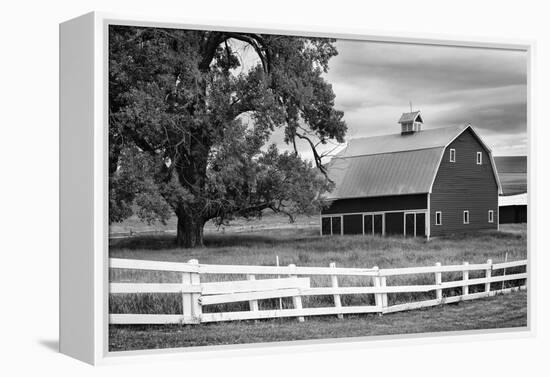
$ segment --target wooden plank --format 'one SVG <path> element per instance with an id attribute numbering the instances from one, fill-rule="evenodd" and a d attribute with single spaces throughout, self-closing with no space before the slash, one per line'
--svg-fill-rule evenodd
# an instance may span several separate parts
<path id="1" fill-rule="evenodd" d="M 220 265 L 202 264 L 195 266 L 190 265 L 187 263 L 144 260 L 109 258 L 109 268 L 136 269 L 145 270 L 184 272 L 198 272 L 202 274 L 239 274 L 272 275 L 286 275 L 293 272 L 297 275 L 345 275 L 372 276 L 372 269 L 364 268 L 336 268 L 334 271 L 327 267 L 297 267 L 291 271 L 287 266 L 265 266 L 243 265 Z"/>
<path id="2" fill-rule="evenodd" d="M 528 273 L 521 273 L 519 274 L 508 275 L 502 276 L 493 276 L 489 278 L 484 277 L 486 278 L 469 279 L 468 284 L 471 285 L 483 284 L 504 281 L 525 279 L 528 277 Z M 443 282 L 441 285 L 441 289 L 445 289 L 464 286 L 464 280 L 459 280 L 457 281 Z"/>
<path id="3" fill-rule="evenodd" d="M 202 310 L 199 300 L 201 296 L 199 293 L 191 293 L 192 309 L 192 317 L 200 321 Z M 200 276 L 198 272 L 192 272 L 190 278 L 191 276 L 191 284 L 195 286 L 198 285 L 200 286 Z M 199 265 L 198 260 L 194 259 L 188 261 L 189 265 Z"/>
<path id="4" fill-rule="evenodd" d="M 508 268 L 522 266 L 526 266 L 527 264 L 527 260 L 519 260 L 517 261 L 513 261 L 501 263 L 493 264 L 492 267 L 493 270 Z"/>
<path id="5" fill-rule="evenodd" d="M 288 289 L 281 289 L 264 291 L 250 292 L 235 293 L 216 295 L 203 296 L 199 299 L 202 306 L 226 303 L 241 302 L 246 301 L 266 299 L 282 297 L 292 297 L 300 295 L 300 291 L 295 288 L 290 288 Z"/>
<path id="6" fill-rule="evenodd" d="M 442 282 L 442 273 L 440 272 L 436 272 L 435 275 L 435 282 L 436 286 L 441 286 Z M 439 301 L 441 301 L 443 297 L 442 294 L 442 289 L 438 288 L 437 290 L 436 288 L 436 299 Z M 441 263 L 439 262 L 438 262 L 434 265 L 437 267 L 441 267 Z"/>
<path id="7" fill-rule="evenodd" d="M 489 267 L 487 264 L 472 264 L 466 267 L 463 265 L 434 266 L 412 267 L 401 268 L 385 269 L 380 269 L 380 276 L 408 275 L 411 274 L 425 274 L 439 272 L 461 272 L 465 270 L 465 267 L 468 271 L 477 270 L 484 270 Z"/>
<path id="8" fill-rule="evenodd" d="M 301 290 L 303 296 L 309 296 L 332 295 L 336 294 L 340 295 L 353 294 L 376 294 L 393 293 L 416 292 L 426 292 L 437 289 L 437 285 L 412 285 L 410 286 L 396 286 L 374 287 L 340 287 L 336 288 L 328 287 L 320 287 L 306 288 Z"/>
<path id="9" fill-rule="evenodd" d="M 526 289 L 526 286 L 522 286 L 518 287 L 508 288 L 502 290 L 498 290 L 487 292 L 482 292 L 471 294 L 465 296 L 463 295 L 446 297 L 441 300 L 429 300 L 417 302 L 394 305 L 384 308 L 384 313 L 389 313 L 402 311 L 411 310 L 443 304 L 455 303 L 460 301 L 471 300 L 488 297 L 494 296 L 498 294 L 505 294 L 522 290 Z"/>
<path id="10" fill-rule="evenodd" d="M 200 273 L 215 274 L 239 274 L 270 275 L 289 275 L 293 274 L 298 275 L 336 275 L 359 276 L 371 276 L 374 274 L 372 269 L 364 268 L 337 268 L 333 270 L 328 267 L 298 267 L 291 269 L 286 266 L 262 266 L 240 265 L 218 265 L 200 264 Z"/>
<path id="11" fill-rule="evenodd" d="M 197 293 L 201 293 L 201 285 L 195 285 L 172 283 L 109 283 L 109 293 Z"/>
<path id="12" fill-rule="evenodd" d="M 213 274 L 251 274 L 260 275 L 264 274 L 273 275 L 294 273 L 297 275 L 328 275 L 369 276 L 373 276 L 378 273 L 371 268 L 337 268 L 333 269 L 329 267 L 297 267 L 291 272 L 288 267 L 239 265 L 215 265 L 203 264 L 194 266 L 187 263 L 111 258 L 109 260 L 110 268 L 119 268 L 164 271 L 185 272 L 195 272 Z M 464 270 L 464 265 L 451 265 L 447 266 L 435 266 L 411 267 L 388 269 L 379 269 L 380 276 L 400 275 L 443 272 L 459 272 Z M 527 260 L 509 262 L 496 264 L 491 267 L 494 269 L 499 269 L 527 265 Z M 485 270 L 490 266 L 487 264 L 472 264 L 468 266 L 468 270 Z"/>
<path id="13" fill-rule="evenodd" d="M 302 300 L 301 296 L 298 291 L 298 294 L 292 297 L 293 305 L 296 310 L 301 310 L 302 308 Z M 296 266 L 293 264 L 289 264 L 288 266 L 291 271 L 296 269 Z M 297 318 L 299 322 L 304 322 L 305 320 L 304 316 L 298 316 L 298 318 Z M 296 278 L 296 277 L 295 273 L 294 275 L 290 275 L 291 278 Z"/>
<path id="14" fill-rule="evenodd" d="M 331 275 L 331 282 L 332 288 L 338 288 L 338 276 L 336 275 Z M 334 303 L 335 307 L 341 307 L 341 299 L 339 294 L 334 294 L 333 299 L 334 297 Z M 336 268 L 336 266 L 335 262 L 331 262 L 329 265 L 330 268 Z M 341 313 L 337 315 L 337 318 L 342 319 L 343 319 L 343 313 L 342 315 Z"/>
<path id="15" fill-rule="evenodd" d="M 182 295 L 182 312 L 184 316 L 189 317 L 193 317 L 193 308 L 192 297 L 190 293 L 183 292 Z M 191 273 L 189 272 L 183 272 L 182 275 L 181 280 L 182 278 L 182 284 L 190 285 L 192 284 L 191 279 Z"/>
<path id="16" fill-rule="evenodd" d="M 123 259 L 115 258 L 109 258 L 109 267 L 112 268 L 131 269 L 146 270 L 162 271 L 183 272 L 198 272 L 198 266 L 190 265 L 186 263 L 142 260 Z"/>
<path id="17" fill-rule="evenodd" d="M 382 293 L 382 307 L 387 307 L 388 305 L 388 299 L 387 292 L 383 292 L 385 293 Z M 387 281 L 385 280 L 388 279 L 384 276 L 383 276 L 381 277 L 380 278 L 380 287 L 383 291 L 385 289 Z"/>
<path id="18" fill-rule="evenodd" d="M 250 300 L 249 303 L 249 307 L 251 311 L 257 311 L 259 310 L 258 301 L 256 300 Z M 247 275 L 247 279 L 250 281 L 255 281 L 255 275 Z"/>
<path id="19" fill-rule="evenodd" d="M 109 314 L 109 323 L 112 324 L 197 324 L 200 322 L 195 318 L 178 314 Z"/>
<path id="20" fill-rule="evenodd" d="M 391 313 L 395 312 L 411 310 L 427 307 L 439 305 L 443 302 L 437 299 L 428 300 L 424 301 L 410 303 L 400 304 L 389 306 L 383 309 L 383 313 Z"/>
<path id="21" fill-rule="evenodd" d="M 491 267 L 486 270 L 486 274 L 485 275 L 486 279 L 490 279 L 491 277 L 491 273 L 492 269 Z M 486 282 L 485 285 L 485 292 L 489 292 L 490 290 L 491 284 L 490 282 Z M 492 265 L 492 261 L 493 260 L 489 259 L 487 260 L 487 264 Z"/>
<path id="22" fill-rule="evenodd" d="M 382 296 L 380 293 L 376 293 L 375 296 L 375 306 L 379 308 L 379 312 L 381 313 L 382 307 Z M 380 276 L 376 275 L 378 276 L 373 276 L 373 283 L 374 287 L 380 289 L 381 285 Z M 379 271 L 378 265 L 373 268 L 377 271 Z"/>
<path id="23" fill-rule="evenodd" d="M 236 293 L 258 291 L 289 288 L 308 288 L 310 285 L 310 278 L 306 277 L 305 278 L 289 277 L 290 278 L 270 279 L 231 281 L 216 282 L 202 283 L 202 295 L 221 294 Z"/>
<path id="24" fill-rule="evenodd" d="M 379 308 L 375 306 L 354 306 L 351 307 L 307 308 L 299 310 L 295 309 L 273 310 L 261 310 L 257 312 L 248 311 L 244 312 L 210 313 L 206 313 L 202 314 L 201 322 L 208 322 L 252 319 L 294 317 L 299 316 L 327 315 L 344 314 L 369 313 L 377 312 Z M 195 324 L 199 321 L 195 318 L 181 315 L 137 314 L 109 314 L 109 324 L 173 324 L 182 323 Z M 487 292 L 483 292 L 472 294 L 465 296 L 457 296 L 447 297 L 442 300 L 444 304 L 457 302 L 464 300 L 470 300 L 518 291 L 527 289 L 525 286 L 509 288 Z M 390 306 L 383 309 L 383 313 L 388 313 L 416 309 L 424 307 L 439 305 L 441 302 L 436 299 L 424 301 Z"/>
<path id="25" fill-rule="evenodd" d="M 465 268 L 463 271 L 463 281 L 464 283 L 462 287 L 463 295 L 468 295 L 469 291 L 469 287 L 468 283 L 469 277 L 469 270 L 467 270 L 467 268 L 469 264 L 468 262 L 464 262 L 463 264 Z"/>
<path id="26" fill-rule="evenodd" d="M 216 313 L 203 313 L 202 320 L 203 323 L 210 322 L 214 322 L 240 320 L 260 319 L 265 318 L 276 318 L 295 317 L 306 316 L 327 315 L 348 314 L 371 313 L 377 312 L 379 309 L 374 306 L 344 306 L 339 308 L 333 307 L 311 308 L 294 309 L 272 310 L 260 310 L 257 312 L 247 311 Z"/>

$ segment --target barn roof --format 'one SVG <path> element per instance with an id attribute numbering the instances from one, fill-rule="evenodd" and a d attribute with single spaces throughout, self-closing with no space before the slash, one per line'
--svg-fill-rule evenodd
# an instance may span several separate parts
<path id="1" fill-rule="evenodd" d="M 516 205 L 527 205 L 528 200 L 527 195 L 527 193 L 523 193 L 521 194 L 512 195 L 506 196 L 499 196 L 499 207 L 511 206 Z"/>
<path id="2" fill-rule="evenodd" d="M 405 135 L 399 134 L 394 134 L 353 139 L 349 141 L 348 146 L 335 157 L 354 157 L 368 155 L 425 149 L 434 148 L 443 148 L 469 126 L 463 125 L 457 127 L 448 127 L 424 130 Z"/>
<path id="3" fill-rule="evenodd" d="M 443 152 L 447 145 L 471 126 L 467 125 L 462 125 L 457 127 L 449 127 L 425 130 L 406 135 L 396 134 L 364 138 L 350 139 L 348 146 L 334 157 L 327 166 L 329 177 L 335 182 L 335 189 L 327 195 L 325 199 L 337 199 L 426 193 L 430 192 Z M 475 136 L 483 143 L 472 129 Z M 498 184 L 498 178 L 495 174 Z"/>

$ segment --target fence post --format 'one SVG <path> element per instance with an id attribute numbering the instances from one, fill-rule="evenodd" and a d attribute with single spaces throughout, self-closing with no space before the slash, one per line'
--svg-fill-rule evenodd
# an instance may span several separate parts
<path id="1" fill-rule="evenodd" d="M 253 300 L 249 301 L 249 307 L 250 311 L 254 311 L 255 312 L 259 310 L 258 305 L 258 301 L 256 300 Z M 252 281 L 256 280 L 255 279 L 255 275 L 253 275 L 249 274 L 248 276 L 247 274 L 247 280 Z"/>
<path id="2" fill-rule="evenodd" d="M 388 292 L 380 294 L 382 295 L 382 307 L 385 308 L 388 306 L 388 297 L 387 293 Z M 386 276 L 381 276 L 380 279 L 380 286 L 383 288 L 387 287 L 386 286 Z"/>
<path id="3" fill-rule="evenodd" d="M 302 300 L 301 296 L 294 296 L 292 297 L 294 308 L 297 309 L 302 309 Z M 305 320 L 303 316 L 298 316 L 298 321 L 300 322 L 304 322 Z M 290 269 L 295 269 L 297 265 L 293 264 L 289 264 L 288 267 L 292 268 Z M 296 275 L 292 274 L 291 273 L 290 277 L 297 277 Z"/>
<path id="4" fill-rule="evenodd" d="M 202 307 L 200 304 L 200 293 L 192 293 L 191 296 L 192 315 L 194 320 L 200 323 L 202 314 Z M 200 275 L 198 271 L 190 274 L 190 281 L 192 285 L 200 286 Z M 198 267 L 199 263 L 197 259 L 193 259 L 187 262 Z"/>
<path id="5" fill-rule="evenodd" d="M 437 271 L 436 273 L 435 271 L 435 284 L 439 286 L 441 286 L 442 282 L 442 273 L 441 271 Z M 436 289 L 436 298 L 441 304 L 442 298 L 442 289 Z M 441 267 L 441 263 L 439 262 L 438 262 L 434 264 L 437 267 Z"/>
<path id="6" fill-rule="evenodd" d="M 342 306 L 341 303 L 341 299 L 339 294 L 334 294 L 334 303 L 336 308 L 340 308 Z M 338 288 L 338 277 L 335 275 L 331 275 L 331 284 L 333 288 Z M 329 265 L 330 268 L 336 268 L 336 266 L 335 262 L 331 262 Z M 343 319 L 343 314 L 339 313 L 338 312 L 337 316 L 339 319 Z"/>
<path id="7" fill-rule="evenodd" d="M 193 298 L 191 293 L 186 292 L 182 292 L 182 308 L 183 322 L 186 323 L 193 319 Z M 192 272 L 182 272 L 182 285 L 192 285 Z M 190 264 L 196 264 L 193 262 L 199 262 L 195 260 L 191 260 L 187 262 Z"/>
<path id="8" fill-rule="evenodd" d="M 488 258 L 487 263 L 489 266 L 486 271 L 485 277 L 488 279 L 491 278 L 492 268 L 492 260 Z M 488 281 L 485 285 L 485 291 L 486 293 L 490 292 L 491 283 L 489 282 Z"/>
<path id="9" fill-rule="evenodd" d="M 373 269 L 376 273 L 377 274 L 373 276 L 373 284 L 375 288 L 380 288 L 381 286 L 381 279 L 379 275 L 379 267 L 374 265 Z M 382 315 L 382 307 L 383 303 L 382 294 L 376 292 L 375 297 L 375 305 L 377 306 L 379 315 Z"/>
<path id="10" fill-rule="evenodd" d="M 467 279 L 468 281 L 469 279 L 469 271 L 467 270 L 463 270 L 463 278 L 464 282 L 462 295 L 468 295 L 469 293 L 469 288 Z M 463 263 L 464 267 L 468 267 L 469 263 L 470 262 L 465 262 Z"/>

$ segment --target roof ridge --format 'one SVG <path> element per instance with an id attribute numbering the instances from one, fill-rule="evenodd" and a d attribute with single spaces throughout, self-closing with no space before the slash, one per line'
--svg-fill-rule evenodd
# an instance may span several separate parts
<path id="1" fill-rule="evenodd" d="M 458 130 L 461 130 L 466 128 L 472 125 L 466 124 L 461 124 L 463 125 L 456 126 L 452 126 L 442 127 L 423 129 L 415 132 L 420 134 L 432 131 L 443 130 L 448 130 L 452 128 L 454 128 Z M 349 139 L 349 143 L 353 140 L 369 139 L 374 138 L 393 136 L 402 136 L 400 132 L 396 132 L 396 133 L 377 135 L 369 136 L 365 136 L 357 138 L 353 138 Z"/>

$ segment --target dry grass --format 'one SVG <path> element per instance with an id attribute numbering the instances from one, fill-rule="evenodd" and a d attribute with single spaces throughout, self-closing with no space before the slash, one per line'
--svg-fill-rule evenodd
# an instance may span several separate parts
<path id="1" fill-rule="evenodd" d="M 390 314 L 382 316 L 370 315 L 345 316 L 344 320 L 337 320 L 334 316 L 320 317 L 308 317 L 303 324 L 291 319 L 280 319 L 255 321 L 243 321 L 183 326 L 178 325 L 158 326 L 110 326 L 109 335 L 109 350 L 114 351 L 216 345 L 275 342 L 295 340 L 319 339 L 433 332 L 522 327 L 527 326 L 527 296 L 525 291 L 476 301 L 463 302 L 426 309 Z"/>
<path id="2" fill-rule="evenodd" d="M 495 262 L 501 262 L 507 252 L 509 260 L 526 259 L 526 224 L 503 225 L 500 232 L 487 232 L 464 235 L 457 235 L 425 241 L 421 239 L 387 238 L 355 236 L 319 237 L 317 229 L 282 229 L 275 227 L 268 232 L 208 232 L 205 238 L 206 247 L 189 250 L 175 247 L 171 235 L 142 236 L 110 240 L 110 257 L 186 262 L 190 259 L 198 259 L 200 263 L 275 265 L 275 255 L 279 256 L 281 266 L 293 263 L 300 266 L 328 266 L 330 262 L 336 262 L 337 266 L 348 267 L 371 267 L 376 265 L 382 268 L 432 265 L 437 262 L 444 264 L 459 264 L 465 261 L 472 263 L 482 263 L 491 258 Z M 157 313 L 176 314 L 181 313 L 181 297 L 177 294 L 110 295 L 110 313 Z M 115 269 L 110 272 L 110 281 L 127 282 L 181 282 L 181 276 L 177 273 L 145 271 L 119 270 Z M 434 274 L 401 276 L 388 278 L 388 285 L 415 284 L 433 284 Z M 388 295 L 390 305 L 398 303 L 435 298 L 435 292 Z M 373 295 L 343 295 L 342 305 L 373 305 Z M 331 296 L 303 297 L 304 307 L 333 306 L 333 300 Z M 372 286 L 372 279 L 362 277 L 343 277 L 338 279 L 341 286 Z M 204 308 L 204 312 L 221 311 L 248 310 L 248 302 L 225 305 L 208 306 Z M 234 275 L 202 275 L 203 281 L 227 280 L 243 280 L 246 276 Z M 261 300 L 260 309 L 277 308 L 279 300 Z M 329 286 L 328 277 L 313 277 L 312 286 Z M 128 327 L 115 331 L 117 337 L 125 336 L 126 332 L 143 331 L 141 327 Z M 462 279 L 460 273 L 448 273 L 443 276 L 444 281 Z M 444 297 L 459 294 L 460 289 L 444 290 Z M 154 333 L 165 334 L 164 330 L 151 326 L 145 326 Z M 470 273 L 470 278 L 483 277 L 484 271 Z M 292 307 L 291 299 L 283 299 L 283 308 Z M 221 328 L 240 328 L 233 324 L 220 324 Z M 470 286 L 471 293 L 481 290 L 483 286 Z M 200 341 L 187 340 L 193 344 L 204 344 Z M 287 326 L 298 326 L 292 321 Z M 350 330 L 345 332 L 350 336 L 354 333 Z M 232 341 L 230 337 L 220 343 Z M 331 322 L 320 321 L 328 326 Z M 495 317 L 495 326 L 500 327 Z M 515 282 L 510 285 L 517 285 L 522 282 Z"/>

